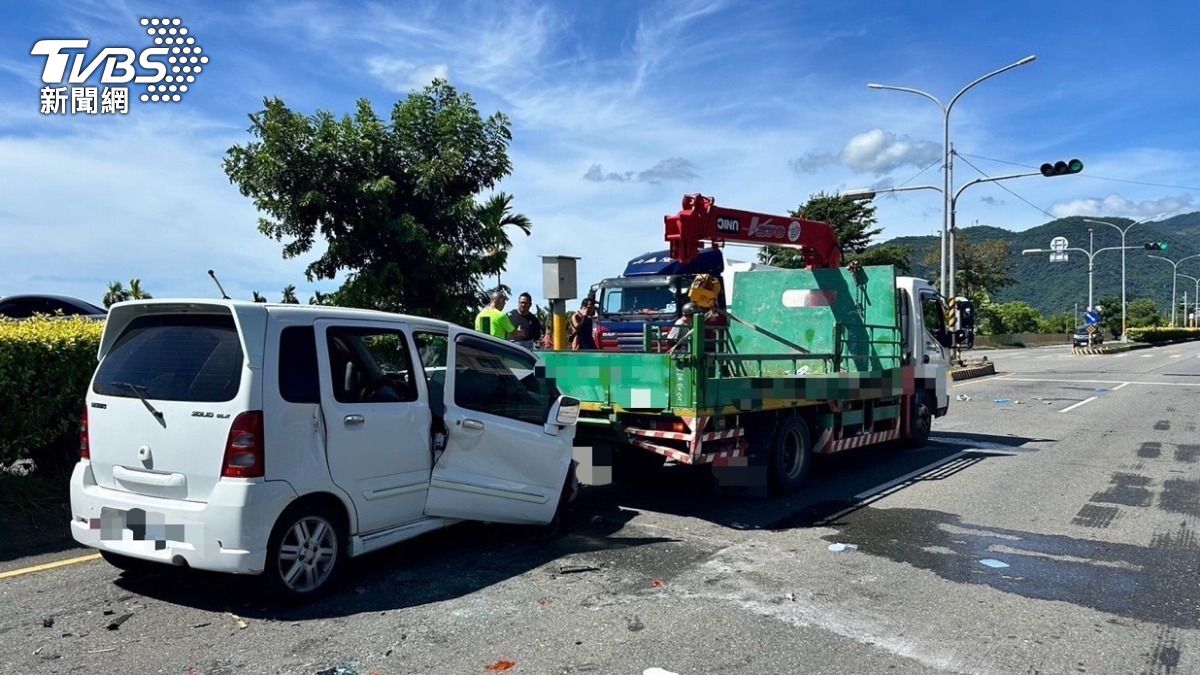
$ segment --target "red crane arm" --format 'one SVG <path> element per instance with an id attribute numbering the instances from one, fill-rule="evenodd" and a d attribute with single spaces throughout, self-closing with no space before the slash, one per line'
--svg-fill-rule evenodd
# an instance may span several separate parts
<path id="1" fill-rule="evenodd" d="M 831 226 L 824 222 L 737 210 L 715 206 L 714 198 L 698 194 L 683 196 L 682 211 L 665 217 L 665 239 L 669 244 L 672 257 L 686 263 L 698 254 L 703 241 L 710 241 L 717 245 L 727 242 L 773 245 L 799 249 L 809 268 L 831 268 L 841 266 L 841 249 L 835 233 Z"/>

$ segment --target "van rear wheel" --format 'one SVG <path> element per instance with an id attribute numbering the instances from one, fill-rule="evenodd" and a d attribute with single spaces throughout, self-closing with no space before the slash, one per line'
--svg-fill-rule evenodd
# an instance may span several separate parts
<path id="1" fill-rule="evenodd" d="M 334 584 L 348 554 L 347 541 L 341 519 L 327 508 L 316 504 L 299 504 L 288 509 L 278 521 L 269 541 L 268 554 L 264 575 L 273 594 L 294 599 L 318 598 Z"/>
<path id="2" fill-rule="evenodd" d="M 920 392 L 912 399 L 909 424 L 910 434 L 906 444 L 912 449 L 918 449 L 927 445 L 931 430 L 933 415 L 933 406 L 931 398 L 927 392 Z"/>

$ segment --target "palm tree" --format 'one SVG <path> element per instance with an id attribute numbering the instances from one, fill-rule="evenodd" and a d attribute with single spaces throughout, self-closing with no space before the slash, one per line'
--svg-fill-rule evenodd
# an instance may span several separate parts
<path id="1" fill-rule="evenodd" d="M 252 291 L 253 295 L 253 302 L 260 303 L 264 303 L 268 302 L 266 297 L 262 295 L 256 291 Z"/>
<path id="2" fill-rule="evenodd" d="M 106 308 L 111 307 L 113 304 L 131 299 L 130 292 L 126 290 L 121 282 L 117 281 L 109 282 L 108 290 L 103 297 L 102 302 Z"/>
<path id="3" fill-rule="evenodd" d="M 478 207 L 477 214 L 481 225 L 488 230 L 495 243 L 492 253 L 506 252 L 512 247 L 512 243 L 504 230 L 504 226 L 513 226 L 523 231 L 526 236 L 531 234 L 532 224 L 529 218 L 522 214 L 512 212 L 511 206 L 512 196 L 502 191 L 488 198 L 483 204 Z M 497 287 L 501 286 L 500 277 L 500 271 L 497 271 Z"/>
<path id="4" fill-rule="evenodd" d="M 130 279 L 130 285 L 128 291 L 129 299 L 152 299 L 152 295 L 142 290 L 139 278 Z"/>
<path id="5" fill-rule="evenodd" d="M 281 302 L 288 304 L 299 304 L 299 301 L 296 295 L 296 288 L 294 284 L 290 284 L 283 289 L 282 294 Z"/>

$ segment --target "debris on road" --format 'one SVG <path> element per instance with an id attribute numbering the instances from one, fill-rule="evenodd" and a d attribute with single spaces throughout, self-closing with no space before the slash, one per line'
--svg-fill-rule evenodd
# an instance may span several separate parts
<path id="1" fill-rule="evenodd" d="M 972 399 L 973 398 L 965 394 L 959 394 L 956 398 L 957 401 L 971 401 Z"/>
<path id="2" fill-rule="evenodd" d="M 1005 404 L 1010 403 L 1010 399 L 1006 398 L 999 398 L 994 400 L 994 403 L 999 404 Z"/>
<path id="3" fill-rule="evenodd" d="M 854 544 L 838 543 L 833 543 L 828 546 L 828 550 L 835 553 L 848 552 L 852 552 L 857 550 L 858 546 Z"/>
<path id="4" fill-rule="evenodd" d="M 564 575 L 588 572 L 600 571 L 600 567 L 592 565 L 564 565 L 559 567 L 559 573 Z"/>
<path id="5" fill-rule="evenodd" d="M 114 618 L 111 622 L 107 624 L 106 629 L 110 631 L 118 630 L 123 623 L 133 616 L 133 613 L 127 613 Z"/>
<path id="6" fill-rule="evenodd" d="M 502 659 L 486 666 L 485 665 L 485 670 L 493 672 L 502 672 L 510 670 L 516 666 L 516 662 L 508 660 Z"/>
<path id="7" fill-rule="evenodd" d="M 323 670 L 316 673 L 313 675 L 359 675 L 356 670 L 348 666 L 339 665 L 334 667 Z"/>
<path id="8" fill-rule="evenodd" d="M 993 568 L 1006 568 L 1010 565 L 997 559 L 983 559 L 978 562 L 984 565 Z"/>
<path id="9" fill-rule="evenodd" d="M 790 592 L 785 595 L 787 600 L 794 602 L 796 601 L 796 597 L 795 593 Z"/>
<path id="10" fill-rule="evenodd" d="M 43 619 L 42 624 L 43 628 L 51 628 L 55 625 L 55 620 L 53 616 Z"/>
<path id="11" fill-rule="evenodd" d="M 206 627 L 211 625 L 211 622 L 203 622 L 192 625 L 192 628 L 199 628 Z"/>
<path id="12" fill-rule="evenodd" d="M 97 654 L 111 652 L 116 651 L 115 647 L 110 648 L 105 648 L 87 651 L 88 654 Z"/>
<path id="13" fill-rule="evenodd" d="M 654 579 L 651 583 L 651 587 L 654 588 L 660 588 L 664 585 L 662 581 L 658 579 Z"/>
<path id="14" fill-rule="evenodd" d="M 657 667 L 652 667 L 644 670 L 642 675 L 680 675 L 672 671 L 668 671 L 664 669 Z"/>
<path id="15" fill-rule="evenodd" d="M 116 612 L 115 611 L 111 609 L 107 609 L 103 611 L 103 615 L 108 616 L 112 615 Z"/>
<path id="16" fill-rule="evenodd" d="M 632 620 L 627 623 L 627 629 L 631 632 L 638 632 L 644 629 L 645 627 L 644 623 L 641 621 L 639 616 L 635 615 Z"/>
<path id="17" fill-rule="evenodd" d="M 239 629 L 245 630 L 248 626 L 248 623 L 243 619 L 237 615 L 230 612 L 225 613 L 232 618 L 236 623 Z"/>

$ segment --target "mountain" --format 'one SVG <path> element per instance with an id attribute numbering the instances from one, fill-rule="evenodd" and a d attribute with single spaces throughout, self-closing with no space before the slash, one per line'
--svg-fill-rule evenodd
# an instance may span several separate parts
<path id="1" fill-rule="evenodd" d="M 1073 311 L 1076 302 L 1082 310 L 1088 299 L 1088 263 L 1086 255 L 1071 250 L 1068 262 L 1050 263 L 1047 254 L 1021 256 L 1021 250 L 1034 248 L 1047 249 L 1055 236 L 1067 237 L 1070 247 L 1089 249 L 1088 227 L 1094 228 L 1094 250 L 1120 245 L 1120 235 L 1116 228 L 1086 223 L 1081 216 L 1055 220 L 1020 232 L 987 225 L 959 228 L 958 237 L 972 243 L 993 239 L 1005 240 L 1009 245 L 1009 261 L 1017 283 L 997 293 L 993 299 L 998 302 L 1025 301 L 1047 315 Z M 1127 300 L 1150 297 L 1164 314 L 1169 314 L 1173 268 L 1169 263 L 1146 257 L 1151 254 L 1178 260 L 1200 252 L 1200 211 L 1140 224 L 1129 229 L 1125 245 L 1139 248 L 1126 251 Z M 1094 296 L 1096 303 L 1107 297 L 1121 297 L 1121 251 L 1112 249 L 1095 255 Z M 937 236 L 904 236 L 885 241 L 882 245 L 907 245 L 913 250 L 910 258 L 915 276 L 934 277 L 924 263 L 928 253 L 940 247 Z M 1178 301 L 1187 291 L 1189 306 L 1194 300 L 1195 282 L 1181 276 L 1178 281 Z M 1200 257 L 1179 264 L 1179 272 L 1200 278 Z M 1146 251 L 1141 247 L 1145 242 L 1168 242 L 1168 251 Z M 1129 219 L 1095 218 L 1128 225 Z"/>

